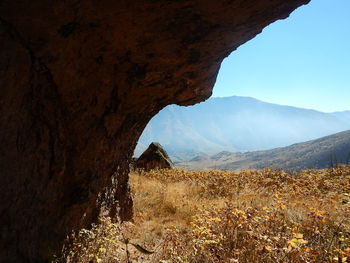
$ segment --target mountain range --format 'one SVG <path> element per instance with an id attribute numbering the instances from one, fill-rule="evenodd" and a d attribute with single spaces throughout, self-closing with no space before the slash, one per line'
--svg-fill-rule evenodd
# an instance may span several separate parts
<path id="1" fill-rule="evenodd" d="M 135 150 L 135 156 L 140 155 L 152 141 L 159 142 L 167 151 L 173 161 L 187 161 L 198 155 L 213 154 L 224 151 L 235 152 L 258 151 L 287 146 L 296 143 L 311 140 L 350 129 L 350 111 L 327 113 L 306 109 L 263 102 L 253 98 L 233 96 L 221 98 L 211 98 L 204 102 L 193 106 L 183 107 L 172 105 L 165 108 L 150 121 L 139 140 L 138 144 Z"/>
<path id="2" fill-rule="evenodd" d="M 178 166 L 193 170 L 200 169 L 214 169 L 229 170 L 260 169 L 267 168 L 288 170 L 317 169 L 334 167 L 338 164 L 350 164 L 350 130 L 346 131 L 306 142 L 295 144 L 288 146 L 265 151 L 247 152 L 244 153 L 238 152 L 233 153 L 225 151 L 212 155 L 206 155 L 198 156 L 187 162 L 177 163 Z"/>

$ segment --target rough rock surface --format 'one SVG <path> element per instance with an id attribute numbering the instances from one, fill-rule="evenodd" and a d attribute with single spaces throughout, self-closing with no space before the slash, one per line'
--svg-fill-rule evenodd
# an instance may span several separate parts
<path id="1" fill-rule="evenodd" d="M 273 21 L 286 17 L 296 8 L 310 0 L 177 0 L 119 0 L 70 0 L 66 1 L 48 0 L 25 1 L 1 0 L 0 5 L 0 164 L 0 262 L 48 262 L 53 253 L 57 252 L 67 234 L 82 227 L 88 227 L 100 214 L 117 215 L 126 220 L 132 217 L 132 201 L 129 194 L 128 177 L 129 163 L 137 140 L 148 121 L 161 109 L 168 104 L 190 105 L 209 98 L 222 60 L 240 45 L 252 38 Z"/>
<path id="2" fill-rule="evenodd" d="M 149 146 L 141 155 L 137 160 L 135 166 L 136 168 L 143 169 L 147 171 L 154 169 L 161 168 L 159 169 L 166 168 L 173 168 L 173 164 L 170 158 L 166 152 L 160 144 L 156 142 L 152 142 Z"/>

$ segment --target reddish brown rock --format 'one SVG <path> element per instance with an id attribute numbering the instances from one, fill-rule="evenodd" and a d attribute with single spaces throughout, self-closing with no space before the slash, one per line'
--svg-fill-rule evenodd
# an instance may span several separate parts
<path id="1" fill-rule="evenodd" d="M 278 19 L 284 18 L 296 8 L 310 0 L 250 0 L 206 0 L 154 1 L 71 0 L 65 1 L 45 0 L 27 1 L 1 0 L 0 5 L 0 172 L 0 262 L 47 262 L 62 244 L 62 240 L 73 230 L 89 226 L 100 214 L 119 215 L 123 219 L 131 219 L 132 203 L 129 193 L 128 178 L 129 163 L 138 138 L 150 118 L 168 104 L 190 105 L 209 98 L 221 62 L 228 54 L 260 32 L 265 26 Z"/>
<path id="2" fill-rule="evenodd" d="M 144 169 L 145 171 L 149 171 L 153 169 L 169 169 L 173 168 L 173 164 L 170 158 L 167 153 L 160 144 L 156 142 L 152 142 L 149 146 L 141 155 L 137 160 L 135 164 L 135 168 L 140 169 Z"/>

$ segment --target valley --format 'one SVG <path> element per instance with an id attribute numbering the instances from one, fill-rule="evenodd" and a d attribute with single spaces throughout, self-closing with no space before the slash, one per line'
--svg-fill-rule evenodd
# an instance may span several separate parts
<path id="1" fill-rule="evenodd" d="M 147 126 L 139 140 L 134 155 L 138 156 L 146 149 L 151 142 L 159 142 L 165 149 L 174 162 L 185 162 L 201 155 L 212 155 L 224 151 L 235 152 L 262 151 L 291 145 L 297 143 L 309 141 L 350 129 L 350 111 L 327 113 L 306 109 L 268 103 L 249 97 L 232 96 L 221 98 L 211 98 L 204 102 L 193 106 L 183 107 L 172 105 L 165 108 L 154 117 Z"/>

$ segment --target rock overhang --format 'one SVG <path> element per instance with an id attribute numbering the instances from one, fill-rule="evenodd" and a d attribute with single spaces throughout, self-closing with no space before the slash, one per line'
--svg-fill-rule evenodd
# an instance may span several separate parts
<path id="1" fill-rule="evenodd" d="M 147 122 L 160 110 L 168 104 L 189 105 L 205 100 L 210 96 L 222 60 L 239 46 L 261 32 L 264 27 L 278 19 L 285 18 L 296 8 L 310 0 L 179 0 L 175 1 L 157 0 L 114 1 L 110 0 L 60 1 L 43 0 L 31 1 L 3 0 L 0 5 L 0 84 L 2 91 L 0 105 L 2 112 L 0 119 L 0 146 L 3 154 L 0 158 L 1 181 L 0 192 L 0 211 L 7 211 L 0 215 L 1 234 L 4 238 L 0 242 L 0 261 L 26 262 L 47 262 L 50 251 L 56 250 L 70 231 L 85 227 L 94 222 L 102 209 L 111 210 L 110 215 L 129 219 L 132 215 L 132 205 L 128 184 L 128 168 L 135 145 Z"/>

